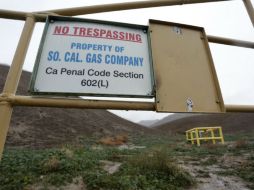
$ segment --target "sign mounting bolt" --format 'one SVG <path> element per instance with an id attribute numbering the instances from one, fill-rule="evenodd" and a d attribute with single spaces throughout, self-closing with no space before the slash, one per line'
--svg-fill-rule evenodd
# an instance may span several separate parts
<path id="1" fill-rule="evenodd" d="M 188 112 L 192 112 L 194 104 L 191 98 L 188 98 L 186 101 L 187 110 Z"/>

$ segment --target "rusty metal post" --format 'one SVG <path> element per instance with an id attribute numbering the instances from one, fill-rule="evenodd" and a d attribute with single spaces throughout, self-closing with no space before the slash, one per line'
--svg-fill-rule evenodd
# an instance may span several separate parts
<path id="1" fill-rule="evenodd" d="M 254 28 L 254 10 L 252 4 L 250 0 L 243 0 L 243 2 L 245 6 L 251 21 L 253 25 Z"/>
<path id="2" fill-rule="evenodd" d="M 26 54 L 35 24 L 35 20 L 33 16 L 31 15 L 27 15 L 26 21 L 19 41 L 13 60 L 12 64 L 9 71 L 5 84 L 2 95 L 2 97 L 7 97 L 10 95 L 14 95 L 16 92 L 19 81 L 22 71 L 22 69 Z M 11 103 L 7 101 L 3 101 L 1 102 L 0 103 L 0 154 L 0 159 L 1 159 L 8 130 L 11 118 L 13 108 L 12 107 Z"/>

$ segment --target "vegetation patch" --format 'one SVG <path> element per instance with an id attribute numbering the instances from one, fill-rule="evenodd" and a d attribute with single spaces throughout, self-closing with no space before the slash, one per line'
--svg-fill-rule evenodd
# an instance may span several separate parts
<path id="1" fill-rule="evenodd" d="M 118 172 L 113 174 L 114 175 L 109 175 L 104 172 L 98 172 L 89 173 L 85 174 L 84 179 L 86 184 L 88 188 L 93 189 L 100 189 L 102 186 L 106 189 L 120 189 L 125 190 L 134 189 L 151 189 L 158 190 L 185 189 L 190 186 L 195 184 L 195 181 L 191 175 L 176 165 L 174 160 L 170 158 L 166 152 L 159 150 L 160 151 L 140 153 L 134 156 L 127 160 L 122 166 Z"/>
<path id="2" fill-rule="evenodd" d="M 252 189 L 254 189 L 254 157 L 253 155 L 247 159 L 247 161 L 242 164 L 236 169 L 234 171 L 235 175 L 239 176 L 240 177 L 246 181 L 251 183 L 248 186 Z"/>
<path id="3" fill-rule="evenodd" d="M 202 170 L 198 170 L 197 172 L 197 174 L 198 172 L 197 177 L 207 178 L 210 178 L 209 172 Z"/>
<path id="4" fill-rule="evenodd" d="M 191 175 L 179 167 L 177 165 L 173 158 L 169 153 L 169 149 L 161 149 L 156 146 L 145 149 L 131 150 L 126 149 L 120 150 L 116 147 L 103 146 L 102 149 L 96 149 L 80 147 L 74 147 L 68 146 L 58 149 L 34 150 L 7 149 L 4 153 L 4 156 L 0 164 L 0 190 L 12 190 L 28 188 L 38 184 L 42 187 L 59 187 L 74 183 L 73 179 L 81 177 L 87 188 L 92 190 L 103 189 L 129 190 L 142 189 L 162 189 L 185 189 L 196 183 Z M 118 171 L 111 175 L 102 168 L 101 160 L 118 161 L 122 163 Z"/>
<path id="5" fill-rule="evenodd" d="M 197 183 L 195 178 L 177 164 L 179 163 L 196 177 L 198 181 L 203 178 L 208 178 L 212 175 L 217 175 L 238 176 L 248 183 L 250 188 L 254 190 L 254 143 L 245 138 L 243 143 L 237 140 L 231 144 L 221 145 L 202 145 L 198 147 L 185 142 L 184 136 L 177 136 L 169 137 L 161 136 L 143 137 L 129 136 L 126 146 L 129 147 L 132 145 L 146 147 L 141 149 L 120 149 L 115 145 L 98 145 L 98 139 L 92 138 L 83 138 L 81 142 L 78 146 L 65 146 L 61 148 L 39 150 L 23 149 L 6 149 L 2 160 L 0 163 L 0 190 L 8 190 L 29 189 L 29 187 L 36 187 L 37 184 L 45 189 L 53 187 L 62 188 L 74 183 L 73 179 L 79 179 L 79 186 L 85 186 L 89 190 L 97 190 L 102 189 L 107 190 L 133 190 L 141 189 L 148 190 L 187 189 Z M 106 172 L 102 161 L 108 161 L 114 163 L 121 163 L 117 171 L 111 172 Z"/>
<path id="6" fill-rule="evenodd" d="M 217 158 L 213 156 L 212 157 L 208 157 L 208 158 L 201 162 L 201 165 L 207 166 L 217 164 L 218 162 Z"/>

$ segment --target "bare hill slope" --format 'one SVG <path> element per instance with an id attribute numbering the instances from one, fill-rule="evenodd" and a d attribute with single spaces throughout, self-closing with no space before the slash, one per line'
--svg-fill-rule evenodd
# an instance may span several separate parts
<path id="1" fill-rule="evenodd" d="M 186 117 L 174 120 L 170 122 L 159 125 L 155 127 L 154 128 L 169 134 L 180 133 L 182 133 L 189 129 L 196 127 L 222 126 L 223 128 L 223 132 L 227 134 L 240 133 L 253 133 L 254 131 L 254 113 L 227 113 L 223 114 L 201 114 L 195 115 L 191 114 L 191 116 Z"/>
<path id="2" fill-rule="evenodd" d="M 142 120 L 138 123 L 141 125 L 147 127 L 153 127 L 154 124 L 160 121 L 159 119 L 154 119 L 156 120 Z"/>
<path id="3" fill-rule="evenodd" d="M 98 136 L 107 136 L 124 133 L 127 134 L 136 134 L 149 132 L 149 129 L 123 119 L 105 110 L 70 109 L 54 108 L 30 107 L 15 107 L 13 113 L 10 127 L 7 139 L 7 146 L 43 147 L 49 147 L 78 141 L 79 137 L 95 135 Z M 26 96 L 31 73 L 23 71 L 17 94 Z M 2 91 L 9 67 L 8 66 L 0 65 L 0 91 Z"/>
<path id="4" fill-rule="evenodd" d="M 175 120 L 178 120 L 183 118 L 190 117 L 195 115 L 199 115 L 198 114 L 186 113 L 178 113 L 176 114 L 171 114 L 159 120 L 153 124 L 152 125 L 151 127 L 155 127 L 158 126 L 171 122 Z"/>

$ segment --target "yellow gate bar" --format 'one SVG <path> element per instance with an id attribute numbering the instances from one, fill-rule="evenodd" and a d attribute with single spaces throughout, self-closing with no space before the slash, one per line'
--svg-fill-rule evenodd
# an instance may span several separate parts
<path id="1" fill-rule="evenodd" d="M 97 109 L 106 109 L 127 110 L 142 110 L 153 111 L 155 110 L 155 106 L 154 102 L 139 102 L 119 101 L 97 100 L 76 99 L 56 98 L 52 98 L 24 96 L 12 96 L 6 97 L 0 96 L 0 102 L 5 101 L 10 103 L 14 106 L 30 106 L 47 107 L 51 107 L 72 108 L 76 108 Z"/>
<path id="2" fill-rule="evenodd" d="M 0 18 L 10 19 L 19 20 L 24 20 L 25 22 L 28 13 L 26 12 L 16 11 L 6 10 L 0 9 Z"/>
<path id="3" fill-rule="evenodd" d="M 97 109 L 95 108 L 104 109 L 112 109 L 135 110 L 141 110 L 154 111 L 155 109 L 155 103 L 153 102 L 138 102 L 120 101 L 98 100 L 75 99 L 55 98 L 38 97 L 24 96 L 6 96 L 4 94 L 0 95 L 0 103 L 3 102 L 8 102 L 12 104 L 14 106 L 29 106 L 52 107 L 63 107 L 68 108 L 66 107 L 74 108 L 78 108 Z M 254 112 L 254 105 L 225 105 L 226 111 L 227 112 Z"/>
<path id="4" fill-rule="evenodd" d="M 225 105 L 226 111 L 227 112 L 254 112 L 254 105 Z"/>
<path id="5" fill-rule="evenodd" d="M 134 9 L 147 8 L 178 5 L 190 4 L 201 3 L 215 2 L 226 1 L 233 1 L 231 0 L 151 0 L 147 1 L 140 1 L 134 2 L 116 3 L 112 4 L 96 5 L 82 7 L 68 8 L 62 9 L 48 10 L 31 13 L 40 21 L 45 21 L 47 15 L 54 14 L 58 14 L 64 16 L 72 16 L 89 14 L 96 13 L 106 12 L 117 11 Z M 0 18 L 10 19 L 21 20 L 26 20 L 26 15 L 27 17 L 28 12 L 16 11 L 6 10 L 0 9 Z M 250 6 L 248 3 L 248 7 Z"/>
<path id="6" fill-rule="evenodd" d="M 227 1 L 232 1 L 230 0 L 151 0 L 147 1 L 141 1 L 133 2 L 117 3 L 111 4 L 95 5 L 91 6 L 79 7 L 63 9 L 59 9 L 36 12 L 39 13 L 48 12 L 52 12 L 60 15 L 69 16 L 73 16 L 89 14 L 96 13 L 106 12 L 117 11 L 135 9 L 166 6 L 181 5 L 187 4 L 204 3 L 212 2 Z"/>
<path id="7" fill-rule="evenodd" d="M 247 48 L 253 48 L 254 50 L 254 42 L 244 41 L 235 39 L 227 38 L 220 37 L 208 35 L 207 37 L 209 42 L 213 43 L 217 43 L 227 45 L 242 47 Z"/>

